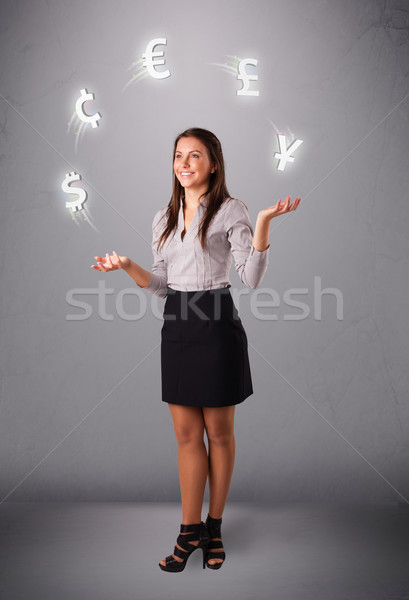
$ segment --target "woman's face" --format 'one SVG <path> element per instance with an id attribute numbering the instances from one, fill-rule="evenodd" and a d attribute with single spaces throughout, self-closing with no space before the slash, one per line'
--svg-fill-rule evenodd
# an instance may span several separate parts
<path id="1" fill-rule="evenodd" d="M 207 191 L 211 174 L 216 170 L 216 166 L 212 164 L 206 147 L 200 140 L 194 137 L 183 137 L 178 141 L 174 158 L 174 172 L 181 185 L 185 188 L 203 193 Z"/>

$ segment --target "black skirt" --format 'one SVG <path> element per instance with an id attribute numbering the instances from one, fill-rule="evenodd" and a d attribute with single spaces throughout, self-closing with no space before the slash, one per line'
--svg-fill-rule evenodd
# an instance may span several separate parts
<path id="1" fill-rule="evenodd" d="M 164 321 L 161 332 L 161 358 L 162 400 L 167 403 L 204 407 L 218 407 L 234 405 L 242 402 L 253 393 L 252 381 L 248 353 L 247 337 L 230 292 L 229 288 L 192 291 L 179 291 L 168 287 L 164 310 Z"/>

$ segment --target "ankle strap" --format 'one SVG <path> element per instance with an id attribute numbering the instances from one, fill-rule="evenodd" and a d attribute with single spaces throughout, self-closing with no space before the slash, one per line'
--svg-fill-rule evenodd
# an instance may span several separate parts
<path id="1" fill-rule="evenodd" d="M 222 518 L 217 519 L 213 518 L 208 514 L 206 521 L 206 526 L 212 538 L 221 538 L 221 528 Z"/>
<path id="2" fill-rule="evenodd" d="M 218 525 L 222 523 L 222 518 L 216 519 L 212 517 L 208 514 L 207 518 L 207 522 L 213 525 Z"/>
<path id="3" fill-rule="evenodd" d="M 181 524 L 180 527 L 180 532 L 183 533 L 195 532 L 195 533 L 200 531 L 202 523 L 201 521 L 200 523 L 192 524 Z"/>

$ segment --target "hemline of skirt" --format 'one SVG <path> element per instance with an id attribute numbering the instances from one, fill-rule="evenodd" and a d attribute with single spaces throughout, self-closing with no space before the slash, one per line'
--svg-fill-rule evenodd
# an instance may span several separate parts
<path id="1" fill-rule="evenodd" d="M 210 407 L 213 408 L 231 406 L 235 406 L 235 405 L 243 403 L 247 398 L 251 396 L 255 392 L 252 392 L 252 393 L 239 400 L 235 402 L 231 402 L 224 404 L 219 403 L 215 404 L 206 404 L 204 405 L 192 404 L 181 402 L 170 402 L 166 400 L 162 399 L 163 402 L 169 404 L 179 405 L 184 406 L 194 406 L 204 408 Z"/>

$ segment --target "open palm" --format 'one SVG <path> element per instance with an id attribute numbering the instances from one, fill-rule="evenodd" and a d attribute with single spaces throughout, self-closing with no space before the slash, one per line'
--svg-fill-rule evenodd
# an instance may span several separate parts
<path id="1" fill-rule="evenodd" d="M 125 256 L 119 256 L 114 250 L 112 257 L 106 252 L 105 259 L 100 256 L 93 257 L 97 260 L 97 265 L 92 265 L 90 266 L 96 270 L 107 272 L 108 271 L 120 269 L 128 267 L 130 263 L 130 259 Z"/>
<path id="2" fill-rule="evenodd" d="M 291 196 L 287 196 L 283 204 L 280 199 L 276 204 L 266 208 L 259 211 L 259 215 L 266 219 L 270 220 L 275 217 L 280 216 L 288 212 L 296 210 L 302 198 L 295 198 L 292 204 L 290 204 Z"/>

